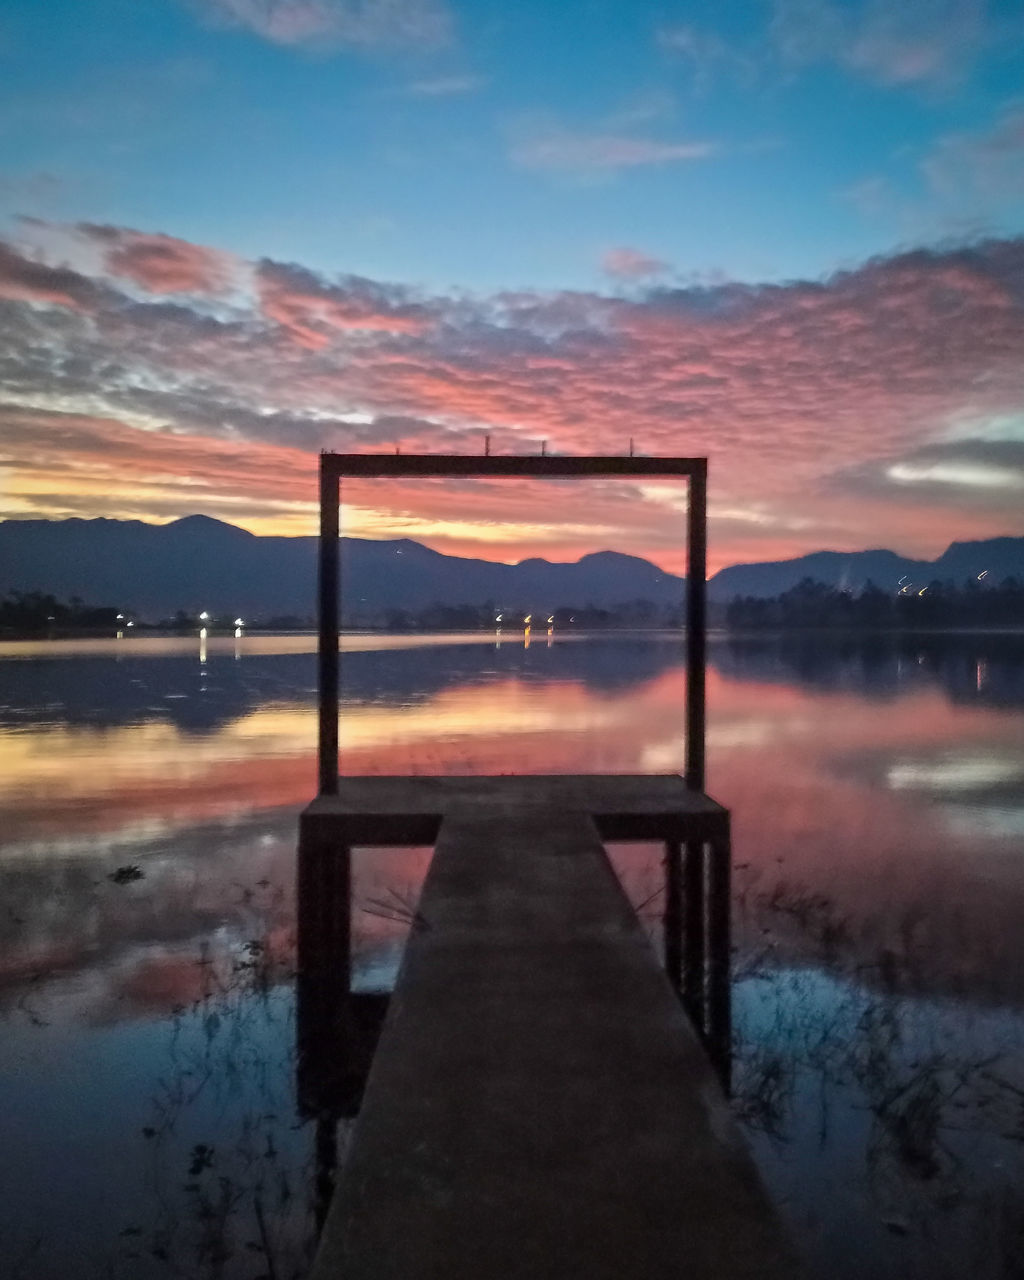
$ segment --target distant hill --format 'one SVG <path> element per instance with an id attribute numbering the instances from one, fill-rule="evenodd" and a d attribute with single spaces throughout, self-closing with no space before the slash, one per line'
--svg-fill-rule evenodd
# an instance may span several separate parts
<path id="1" fill-rule="evenodd" d="M 0 523 L 0 592 L 42 590 L 65 600 L 75 594 L 92 603 L 111 603 L 153 620 L 177 611 L 239 612 L 244 617 L 315 614 L 316 537 L 258 537 L 228 524 L 197 514 L 163 525 L 105 519 L 11 520 Z M 535 610 L 590 604 L 603 608 L 643 598 L 663 607 L 677 607 L 684 597 L 684 581 L 637 557 L 607 551 L 589 555 L 574 563 L 553 563 L 536 557 L 514 565 L 443 555 L 409 539 L 386 541 L 342 538 L 342 589 L 348 611 L 371 614 L 388 608 L 423 609 L 431 605 L 494 602 L 497 607 Z"/>
<path id="2" fill-rule="evenodd" d="M 711 579 L 709 586 L 711 598 L 725 602 L 737 596 L 771 597 L 786 591 L 807 577 L 834 587 L 859 592 L 869 580 L 884 590 L 895 589 L 904 577 L 922 587 L 935 580 L 952 580 L 957 584 L 985 572 L 994 583 L 1013 575 L 1024 580 L 1024 537 L 1000 537 L 981 541 L 952 543 L 935 561 L 913 560 L 882 549 L 848 553 L 821 550 L 792 560 L 735 565 L 724 569 Z"/>
<path id="3" fill-rule="evenodd" d="M 195 515 L 163 525 L 105 519 L 11 520 L 0 522 L 0 592 L 42 590 L 65 600 L 76 594 L 91 603 L 116 605 L 153 620 L 177 611 L 237 612 L 246 617 L 315 614 L 316 537 L 258 537 L 222 521 Z M 385 541 L 342 538 L 342 570 L 345 600 L 351 612 L 374 614 L 390 608 L 417 610 L 436 604 L 481 604 L 491 599 L 498 608 L 523 608 L 538 612 L 562 606 L 594 605 L 605 608 L 644 598 L 665 609 L 681 605 L 686 582 L 643 559 L 608 551 L 588 555 L 574 563 L 556 563 L 535 557 L 514 565 L 443 555 L 409 539 Z M 935 562 L 912 560 L 883 549 L 849 553 L 821 551 L 787 561 L 734 565 L 718 573 L 708 583 L 711 599 L 725 602 L 738 595 L 774 596 L 808 578 L 857 591 L 870 579 L 884 589 L 894 588 L 903 575 L 923 585 L 935 579 L 961 581 L 987 570 L 995 582 L 1012 575 L 1024 578 L 1024 538 L 1005 537 L 976 542 L 953 543 Z"/>

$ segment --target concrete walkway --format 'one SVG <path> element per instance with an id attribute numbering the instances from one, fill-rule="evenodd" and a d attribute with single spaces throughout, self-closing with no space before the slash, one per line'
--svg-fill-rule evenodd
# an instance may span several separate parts
<path id="1" fill-rule="evenodd" d="M 419 908 L 423 923 L 411 937 L 312 1274 L 314 1280 L 620 1280 L 685 1277 L 689 1280 L 789 1280 L 800 1273 L 703 1052 L 613 872 L 590 816 L 558 809 L 480 811 L 446 813 Z"/>

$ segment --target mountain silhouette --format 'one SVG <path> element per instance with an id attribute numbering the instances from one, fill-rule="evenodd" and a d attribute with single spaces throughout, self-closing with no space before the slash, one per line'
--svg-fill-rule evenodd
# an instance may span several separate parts
<path id="1" fill-rule="evenodd" d="M 177 611 L 239 614 L 249 618 L 291 615 L 310 618 L 315 613 L 316 537 L 260 537 L 209 516 L 193 515 L 163 525 L 109 519 L 11 520 L 0 522 L 0 592 L 42 590 L 65 600 L 76 595 L 90 603 L 115 605 L 151 620 Z M 443 554 L 410 539 L 382 540 L 342 538 L 342 591 L 348 612 L 372 614 L 389 609 L 423 609 L 435 604 L 484 604 L 542 612 L 561 606 L 613 606 L 643 599 L 666 609 L 681 605 L 686 582 L 639 557 L 604 550 L 565 564 L 532 557 L 514 565 Z M 1011 575 L 1024 578 L 1024 537 L 1003 537 L 973 542 L 955 542 L 935 561 L 914 560 L 883 549 L 846 553 L 822 550 L 790 560 L 734 565 L 719 572 L 708 582 L 711 599 L 725 602 L 739 595 L 774 596 L 809 577 L 833 586 L 858 591 L 870 580 L 883 589 L 895 589 L 902 578 L 924 585 L 935 579 L 961 581 L 986 572 L 993 583 Z"/>
<path id="2" fill-rule="evenodd" d="M 106 519 L 10 520 L 0 523 L 0 592 L 41 590 L 67 600 L 74 594 L 91 603 L 111 604 L 152 620 L 177 611 L 240 614 L 249 618 L 277 615 L 313 616 L 315 609 L 317 542 L 316 537 L 260 537 L 218 520 L 196 514 L 164 525 Z M 669 608 L 681 604 L 684 582 L 641 558 L 606 551 L 587 555 L 575 563 L 555 563 L 535 557 L 513 565 L 441 554 L 409 539 L 383 541 L 341 538 L 343 598 L 350 613 L 425 608 L 433 604 L 494 603 L 497 608 L 523 608 L 537 612 L 563 605 L 595 605 L 602 608 L 643 598 Z"/>
<path id="3" fill-rule="evenodd" d="M 966 579 L 985 574 L 990 582 L 997 583 L 1010 576 L 1024 579 L 1024 537 L 998 537 L 985 540 L 953 543 L 934 561 L 911 559 L 883 549 L 854 552 L 817 551 L 791 560 L 734 565 L 721 571 L 710 580 L 709 593 L 713 599 L 726 601 L 738 596 L 771 597 L 790 589 L 806 577 L 856 594 L 870 581 L 883 590 L 897 590 L 902 583 L 911 582 L 920 587 L 934 581 L 952 580 L 959 585 Z"/>

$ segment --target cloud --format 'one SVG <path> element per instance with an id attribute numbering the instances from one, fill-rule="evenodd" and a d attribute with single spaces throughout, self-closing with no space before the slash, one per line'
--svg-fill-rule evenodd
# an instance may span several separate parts
<path id="1" fill-rule="evenodd" d="M 465 95 L 479 91 L 487 82 L 483 76 L 466 74 L 439 77 L 415 81 L 406 86 L 408 94 L 417 97 L 444 97 Z"/>
<path id="2" fill-rule="evenodd" d="M 675 58 L 685 60 L 692 70 L 695 89 L 705 93 L 719 76 L 724 75 L 742 87 L 750 88 L 759 77 L 758 59 L 754 51 L 741 48 L 731 43 L 715 32 L 688 23 L 661 27 L 657 33 L 657 43 L 663 51 Z"/>
<path id="3" fill-rule="evenodd" d="M 1005 103 L 986 127 L 945 133 L 926 146 L 907 178 L 919 180 L 899 183 L 885 176 L 869 175 L 837 192 L 837 196 L 868 218 L 884 218 L 897 226 L 904 239 L 978 239 L 1017 223 L 1017 209 L 1024 195 L 1024 99 Z"/>
<path id="4" fill-rule="evenodd" d="M 929 509 L 973 510 L 982 500 L 988 510 L 1006 516 L 1019 511 L 1024 493 L 1024 440 L 998 440 L 975 438 L 930 443 L 899 456 L 855 466 L 835 477 L 835 489 L 867 496 L 912 504 Z"/>
<path id="5" fill-rule="evenodd" d="M 331 331 L 359 331 L 415 334 L 431 321 L 423 306 L 409 299 L 407 293 L 399 287 L 384 285 L 357 276 L 348 276 L 335 283 L 329 283 L 295 264 L 283 264 L 265 260 L 258 265 L 256 280 L 263 315 L 285 329 L 298 344 L 316 351 L 331 342 Z"/>
<path id="6" fill-rule="evenodd" d="M 275 44 L 318 49 L 388 46 L 435 47 L 447 43 L 451 36 L 451 16 L 441 0 L 189 0 L 207 21 L 246 29 Z"/>
<path id="7" fill-rule="evenodd" d="M 990 36 L 985 0 L 917 0 L 912 4 L 894 4 L 889 0 L 859 0 L 847 5 L 833 0 L 775 0 L 769 35 L 782 64 L 793 67 L 833 61 L 879 84 L 890 86 L 918 84 L 948 85 L 961 79 Z"/>
<path id="8" fill-rule="evenodd" d="M 85 309 L 93 303 L 97 289 L 92 281 L 68 267 L 49 265 L 26 256 L 14 248 L 0 241 L 0 298 L 16 301 L 48 303 L 78 309 Z"/>
<path id="9" fill-rule="evenodd" d="M 527 169 L 583 172 L 608 171 L 705 159 L 717 153 L 719 149 L 715 142 L 698 140 L 677 140 L 669 141 L 610 133 L 582 134 L 559 129 L 551 129 L 526 138 L 514 145 L 511 154 L 513 162 Z"/>
<path id="10" fill-rule="evenodd" d="M 983 197 L 989 200 L 1024 196 L 1024 104 L 1017 102 L 1006 106 L 991 128 L 976 132 L 960 131 L 940 138 L 922 162 L 922 170 L 933 192 L 940 197 L 958 199 Z"/>
<path id="11" fill-rule="evenodd" d="M 17 467 L 17 478 L 11 489 L 29 511 L 36 507 L 35 496 L 41 495 L 63 515 L 97 511 L 124 517 L 145 517 L 155 506 L 158 514 L 183 514 L 213 500 L 224 511 L 258 502 L 268 511 L 288 512 L 295 502 L 313 508 L 314 486 L 306 450 L 249 443 L 243 451 L 235 442 L 171 430 L 141 430 L 115 418 L 87 414 L 39 410 L 8 403 L 0 405 L 0 464 Z M 175 504 L 168 510 L 165 499 L 177 489 Z"/>
<path id="12" fill-rule="evenodd" d="M 790 74 L 810 66 L 831 64 L 884 87 L 918 86 L 931 89 L 948 89 L 964 79 L 980 55 L 998 41 L 1009 43 L 1024 33 L 1020 22 L 997 21 L 989 14 L 987 0 L 916 0 L 902 5 L 891 0 L 771 0 L 766 31 L 741 41 L 689 22 L 662 26 L 656 36 L 659 47 L 669 56 L 685 62 L 692 70 L 694 87 L 701 93 L 723 76 L 747 89 L 782 72 Z"/>
<path id="13" fill-rule="evenodd" d="M 866 217 L 876 217 L 892 210 L 896 203 L 896 194 L 890 181 L 885 177 L 878 175 L 871 175 L 851 184 L 838 192 L 840 198 L 850 204 Z"/>
<path id="14" fill-rule="evenodd" d="M 76 226 L 79 233 L 103 249 L 106 269 L 110 274 L 130 280 L 147 291 L 155 294 L 190 293 L 215 295 L 227 292 L 231 288 L 234 260 L 228 254 L 160 233 L 148 233 L 112 226 L 81 223 Z"/>
<path id="15" fill-rule="evenodd" d="M 972 449 L 993 423 L 1024 422 L 1024 237 L 899 253 L 820 280 L 761 285 L 723 281 L 683 284 L 637 275 L 628 296 L 596 292 L 419 293 L 405 286 L 267 261 L 246 267 L 246 287 L 217 302 L 186 290 L 162 296 L 117 289 L 99 259 L 95 278 L 4 245 L 0 250 L 0 379 L 8 400 L 1 425 L 7 514 L 77 510 L 106 514 L 203 511 L 267 530 L 309 528 L 316 451 L 323 448 L 482 452 L 485 433 L 500 452 L 625 452 L 632 437 L 641 452 L 709 455 L 712 472 L 714 562 L 802 552 L 826 542 L 841 549 L 882 541 L 916 554 L 935 554 L 950 537 L 949 498 L 956 493 L 957 537 L 1024 531 L 1020 492 L 995 484 L 1010 463 Z M 381 535 L 397 521 L 402 533 L 466 550 L 475 541 L 489 556 L 516 559 L 515 524 L 532 544 L 582 552 L 609 543 L 677 565 L 679 506 L 662 493 L 604 482 L 584 489 L 481 488 L 381 487 L 360 497 L 357 527 Z M 956 432 L 960 453 L 940 453 Z"/>
<path id="16" fill-rule="evenodd" d="M 45 171 L 35 171 L 20 173 L 0 173 L 0 199 L 22 207 L 44 207 L 58 203 L 61 197 L 66 193 L 67 185 L 65 181 L 53 174 Z"/>
<path id="17" fill-rule="evenodd" d="M 607 250 L 602 259 L 602 268 L 605 274 L 617 279 L 630 280 L 647 279 L 667 274 L 670 268 L 668 263 L 628 247 L 618 247 Z"/>

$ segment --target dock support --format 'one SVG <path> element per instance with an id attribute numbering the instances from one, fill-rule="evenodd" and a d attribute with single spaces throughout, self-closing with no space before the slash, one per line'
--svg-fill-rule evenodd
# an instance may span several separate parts
<path id="1" fill-rule="evenodd" d="M 315 1163 L 313 1209 L 315 1230 L 318 1238 L 323 1229 L 334 1193 L 336 1179 L 338 1146 L 337 1137 L 338 1115 L 330 1111 L 322 1111 L 317 1115 L 315 1134 Z"/>
<path id="2" fill-rule="evenodd" d="M 702 1038 L 706 1030 L 706 931 L 705 922 L 706 900 L 706 884 L 704 844 L 700 839 L 685 842 L 685 856 L 683 864 L 685 925 L 684 932 L 683 1002 L 693 1024 Z"/>
<path id="3" fill-rule="evenodd" d="M 731 852 L 726 818 L 724 837 L 710 842 L 708 846 L 708 971 L 706 1036 L 709 1054 L 728 1094 L 731 1077 Z"/>
<path id="4" fill-rule="evenodd" d="M 683 859 L 682 846 L 679 841 L 668 841 L 665 845 L 664 863 L 665 877 L 665 900 L 663 920 L 663 940 L 665 971 L 674 989 L 681 993 L 683 985 Z"/>
<path id="5" fill-rule="evenodd" d="M 301 821 L 298 854 L 297 1021 L 298 1043 L 298 1088 L 300 1105 L 306 1114 L 317 1115 L 343 1107 L 346 1093 L 346 1048 L 351 1036 L 350 922 L 351 916 L 351 855 L 348 846 L 340 845 L 306 818 Z"/>

